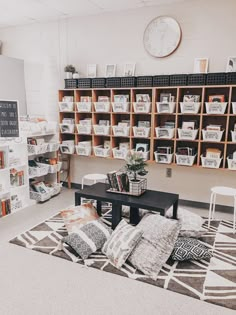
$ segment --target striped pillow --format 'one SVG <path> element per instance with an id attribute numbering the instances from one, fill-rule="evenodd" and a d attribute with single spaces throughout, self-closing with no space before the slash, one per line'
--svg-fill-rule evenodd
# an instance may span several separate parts
<path id="1" fill-rule="evenodd" d="M 95 252 L 99 249 L 101 249 L 104 244 L 110 236 L 112 230 L 100 220 L 95 220 L 85 225 L 75 233 L 72 233 L 62 239 L 62 241 L 72 247 L 78 254 L 83 260 L 88 258 L 91 254 Z"/>
<path id="2" fill-rule="evenodd" d="M 108 258 L 115 267 L 121 268 L 134 248 L 141 238 L 143 232 L 137 228 L 127 224 L 125 220 L 122 220 L 113 232 L 111 236 L 103 246 L 102 251 Z"/>

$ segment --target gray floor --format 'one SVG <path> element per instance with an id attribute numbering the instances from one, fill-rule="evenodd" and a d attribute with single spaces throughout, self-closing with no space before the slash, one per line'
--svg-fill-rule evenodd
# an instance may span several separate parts
<path id="1" fill-rule="evenodd" d="M 178 294 L 143 283 L 79 265 L 54 257 L 22 248 L 8 243 L 9 239 L 35 225 L 54 214 L 64 207 L 74 203 L 74 191 L 64 189 L 61 195 L 41 205 L 37 205 L 0 219 L 0 315 L 101 315 L 111 315 L 115 314 L 124 315 L 154 314 L 160 315 L 215 314 L 236 315 L 233 311 Z M 216 214 L 219 216 L 231 219 L 232 215 Z M 197 210 L 202 215 L 207 215 L 207 210 Z"/>

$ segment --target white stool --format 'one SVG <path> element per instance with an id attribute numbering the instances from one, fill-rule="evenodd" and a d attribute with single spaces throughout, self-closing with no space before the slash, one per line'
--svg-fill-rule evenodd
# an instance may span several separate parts
<path id="1" fill-rule="evenodd" d="M 88 174 L 84 176 L 83 175 L 81 187 L 83 190 L 84 184 L 84 180 L 89 180 L 94 182 L 92 183 L 102 182 L 100 181 L 105 181 L 107 178 L 107 176 L 103 174 Z"/>
<path id="2" fill-rule="evenodd" d="M 215 212 L 216 195 L 230 196 L 234 198 L 234 209 L 233 228 L 233 233 L 235 233 L 236 215 L 236 189 L 228 187 L 221 186 L 211 187 L 211 191 L 210 204 L 209 211 L 208 226 L 209 229 L 210 225 L 210 220 L 214 218 Z"/>

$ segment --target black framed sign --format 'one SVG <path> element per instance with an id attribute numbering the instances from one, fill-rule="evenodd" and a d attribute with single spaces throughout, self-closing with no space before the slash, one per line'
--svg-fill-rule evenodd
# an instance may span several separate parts
<path id="1" fill-rule="evenodd" d="M 19 118 L 18 105 L 18 101 L 6 100 L 0 100 L 0 138 L 3 137 L 3 138 L 8 137 L 8 138 L 19 137 Z"/>

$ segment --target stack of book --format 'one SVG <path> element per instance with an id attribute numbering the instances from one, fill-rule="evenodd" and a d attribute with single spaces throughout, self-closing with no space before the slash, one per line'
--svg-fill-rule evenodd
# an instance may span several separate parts
<path id="1" fill-rule="evenodd" d="M 111 190 L 121 192 L 129 192 L 129 180 L 128 176 L 125 172 L 117 171 L 113 171 L 108 173 L 107 172 L 107 176 L 109 184 Z"/>
<path id="2" fill-rule="evenodd" d="M 11 213 L 11 205 L 10 198 L 6 198 L 4 199 L 0 199 L 0 217 L 4 216 Z"/>
<path id="3" fill-rule="evenodd" d="M 0 169 L 4 169 L 5 167 L 5 152 L 4 151 L 0 151 Z"/>
<path id="4" fill-rule="evenodd" d="M 10 183 L 12 187 L 16 187 L 24 185 L 24 170 L 19 170 L 19 171 L 14 168 L 10 169 Z"/>

